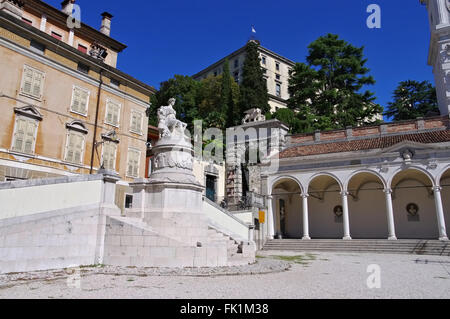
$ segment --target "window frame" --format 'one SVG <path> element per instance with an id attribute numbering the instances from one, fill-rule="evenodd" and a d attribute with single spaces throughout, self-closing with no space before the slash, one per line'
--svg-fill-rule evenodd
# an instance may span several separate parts
<path id="1" fill-rule="evenodd" d="M 117 163 L 117 155 L 118 143 L 109 140 L 105 140 L 102 146 L 102 150 L 101 163 L 106 170 L 116 171 Z M 105 145 L 113 145 L 115 146 L 114 159 L 114 167 L 112 168 L 107 168 L 104 164 Z"/>
<path id="2" fill-rule="evenodd" d="M 66 142 L 64 156 L 64 162 L 79 165 L 83 165 L 85 152 L 86 144 L 86 135 L 82 133 L 75 130 L 67 129 L 66 138 Z M 80 158 L 80 162 L 76 162 L 68 159 L 69 145 L 70 137 L 72 134 L 75 135 L 82 137 L 82 144 Z"/>
<path id="3" fill-rule="evenodd" d="M 141 135 L 143 135 L 143 124 L 144 114 L 138 110 L 132 109 L 130 113 L 130 127 L 129 131 L 136 134 Z M 138 130 L 134 130 L 132 126 L 133 120 L 133 114 L 139 114 L 141 118 L 141 120 L 139 126 L 140 129 Z"/>
<path id="4" fill-rule="evenodd" d="M 263 55 L 261 57 L 261 63 L 266 66 L 267 64 L 267 57 Z"/>
<path id="5" fill-rule="evenodd" d="M 282 93 L 281 83 L 278 83 L 278 81 L 275 85 L 275 93 L 277 97 L 281 97 Z M 279 88 L 279 93 L 277 90 L 278 86 Z"/>
<path id="6" fill-rule="evenodd" d="M 275 63 L 275 70 L 279 72 L 281 71 L 281 63 L 277 61 Z"/>
<path id="7" fill-rule="evenodd" d="M 121 103 L 107 97 L 106 102 L 105 115 L 104 124 L 112 126 L 118 128 L 120 128 L 120 124 L 121 116 L 122 105 Z M 111 123 L 108 122 L 108 115 L 110 104 L 111 103 L 118 105 L 118 114 L 117 119 L 118 117 L 117 124 Z"/>
<path id="8" fill-rule="evenodd" d="M 10 150 L 11 152 L 21 154 L 33 156 L 37 153 L 35 151 L 36 149 L 37 135 L 39 128 L 39 124 L 40 120 L 24 115 L 20 114 L 16 114 L 16 115 L 12 137 Z M 25 149 L 25 137 L 23 143 L 22 150 L 16 150 L 15 148 L 18 125 L 19 120 L 24 120 L 28 123 L 29 122 L 35 122 L 36 126 L 34 133 L 33 139 L 33 143 L 31 148 L 31 152 L 27 153 L 24 149 Z"/>
<path id="9" fill-rule="evenodd" d="M 126 177 L 137 179 L 135 178 L 139 178 L 139 173 L 141 161 L 141 157 L 142 153 L 139 149 L 131 147 L 128 148 L 127 157 L 127 162 L 126 173 Z M 128 171 L 130 158 L 130 153 L 131 153 L 134 152 L 138 154 L 137 169 L 137 175 L 135 176 L 130 175 Z"/>
<path id="10" fill-rule="evenodd" d="M 87 117 L 89 108 L 89 104 L 91 91 L 85 88 L 75 85 L 73 85 L 72 90 L 72 96 L 70 106 L 70 112 L 73 113 Z M 73 110 L 73 106 L 75 94 L 75 90 L 78 89 L 87 93 L 87 97 L 85 113 L 83 113 Z"/>
<path id="11" fill-rule="evenodd" d="M 45 72 L 35 68 L 27 64 L 24 64 L 21 80 L 20 92 L 19 94 L 38 101 L 42 101 L 45 84 L 46 74 Z M 32 94 L 24 91 L 25 83 L 25 74 L 28 68 L 29 69 L 33 72 L 33 77 L 31 85 L 33 88 L 33 85 L 35 73 L 40 73 L 42 78 L 41 82 L 40 93 L 39 97 Z"/>

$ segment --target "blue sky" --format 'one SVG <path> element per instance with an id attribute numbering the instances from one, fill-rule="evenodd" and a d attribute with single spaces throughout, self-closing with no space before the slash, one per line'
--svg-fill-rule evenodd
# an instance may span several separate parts
<path id="1" fill-rule="evenodd" d="M 419 4 L 419 0 L 317 0 L 313 1 L 297 0 L 232 0 L 226 1 L 208 0 L 122 1 L 106 1 L 76 0 L 82 10 L 82 21 L 96 28 L 100 26 L 102 12 L 107 11 L 114 15 L 112 23 L 112 37 L 129 46 L 119 57 L 118 68 L 144 82 L 158 88 L 160 83 L 176 74 L 192 75 L 244 45 L 248 39 L 253 25 L 263 46 L 297 62 L 304 62 L 309 44 L 320 36 L 329 33 L 334 33 L 356 46 L 364 46 L 369 69 L 377 82 L 371 89 L 377 95 L 377 102 L 384 106 L 391 100 L 392 92 L 400 81 L 409 79 L 434 81 L 431 68 L 427 64 L 428 45 L 430 36 L 426 8 Z M 367 5 L 374 3 L 381 7 L 382 29 L 368 29 L 365 21 L 369 15 L 366 11 Z M 47 0 L 52 5 L 60 9 L 61 0 Z"/>

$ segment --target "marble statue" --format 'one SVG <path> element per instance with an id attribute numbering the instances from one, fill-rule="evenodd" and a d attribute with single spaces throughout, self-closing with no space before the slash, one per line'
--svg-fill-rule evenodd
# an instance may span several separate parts
<path id="1" fill-rule="evenodd" d="M 176 100 L 172 97 L 169 101 L 167 106 L 163 106 L 158 109 L 158 129 L 160 134 L 160 138 L 170 137 L 175 136 L 184 136 L 184 132 L 188 124 L 182 122 L 176 118 L 176 112 L 173 107 L 174 107 Z"/>
<path id="2" fill-rule="evenodd" d="M 258 122 L 265 121 L 266 119 L 266 118 L 262 113 L 261 109 L 257 108 L 253 109 L 252 109 L 245 112 L 246 116 L 245 117 L 242 121 L 242 124 L 244 124 L 252 122 Z"/>

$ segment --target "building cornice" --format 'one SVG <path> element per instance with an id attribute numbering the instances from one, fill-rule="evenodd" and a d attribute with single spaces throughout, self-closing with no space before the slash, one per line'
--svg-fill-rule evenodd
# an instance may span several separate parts
<path id="1" fill-rule="evenodd" d="M 61 49 L 65 51 L 65 57 L 76 62 L 81 62 L 89 65 L 92 69 L 97 71 L 104 70 L 104 74 L 108 76 L 108 73 L 118 79 L 123 80 L 127 83 L 130 84 L 147 95 L 153 94 L 158 91 L 154 88 L 144 83 L 123 72 L 96 59 L 88 55 L 83 53 L 63 42 L 56 39 L 42 31 L 31 26 L 26 23 L 15 18 L 3 12 L 0 12 L 0 27 L 3 27 L 14 33 L 21 35 L 30 40 L 34 39 L 41 42 L 46 45 L 47 49 L 51 49 L 61 55 Z"/>

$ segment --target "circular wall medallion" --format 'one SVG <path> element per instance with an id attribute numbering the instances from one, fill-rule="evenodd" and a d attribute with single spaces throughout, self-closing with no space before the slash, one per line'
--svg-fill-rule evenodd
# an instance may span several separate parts
<path id="1" fill-rule="evenodd" d="M 341 217 L 343 214 L 343 207 L 339 205 L 335 207 L 333 211 L 334 211 L 334 213 L 337 217 Z"/>
<path id="2" fill-rule="evenodd" d="M 413 203 L 411 203 L 407 205 L 406 208 L 407 213 L 411 216 L 417 216 L 418 212 L 419 212 L 419 208 L 417 204 Z"/>

